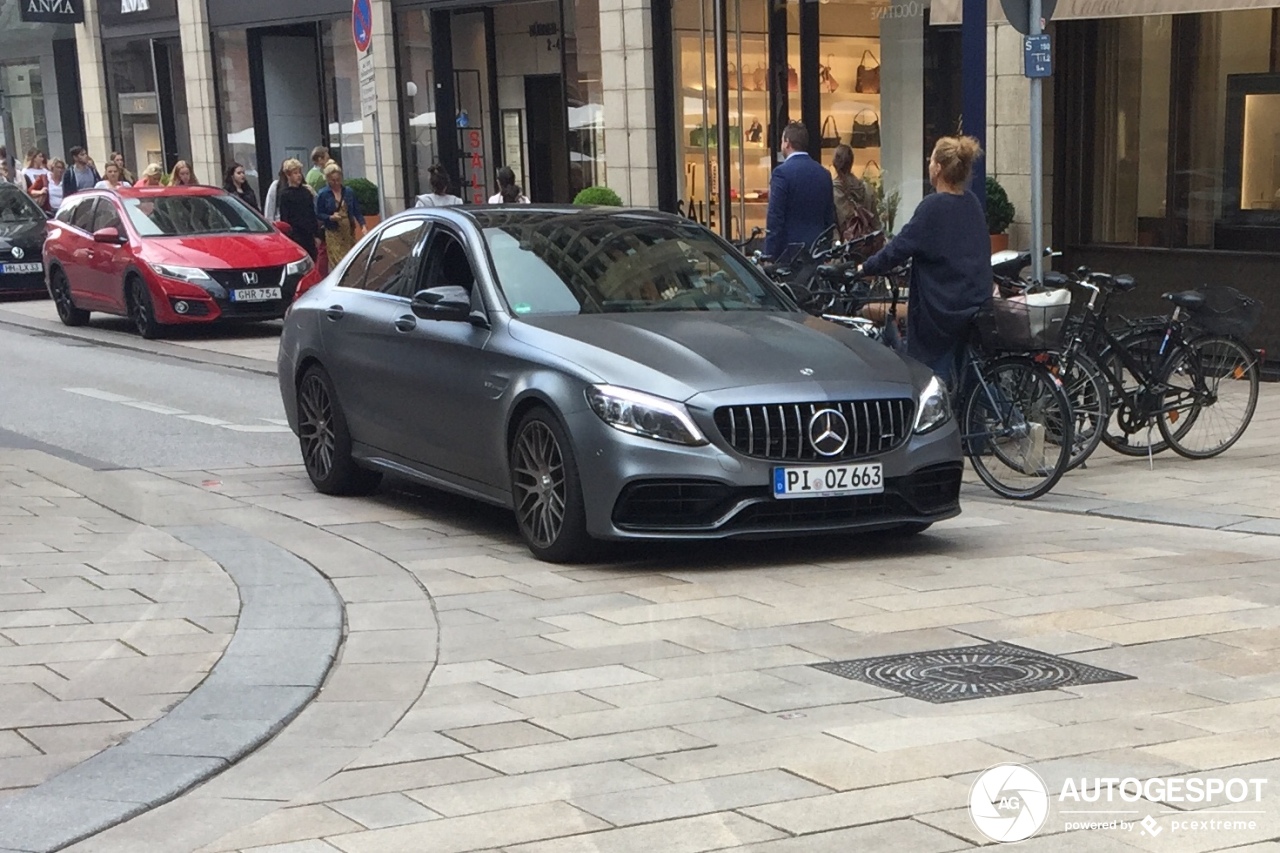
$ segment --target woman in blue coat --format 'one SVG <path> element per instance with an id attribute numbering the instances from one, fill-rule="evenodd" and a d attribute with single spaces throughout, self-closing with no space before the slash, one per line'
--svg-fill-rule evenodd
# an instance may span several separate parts
<path id="1" fill-rule="evenodd" d="M 983 151 L 974 137 L 944 137 L 938 141 L 929 162 L 929 178 L 936 191 L 922 199 L 909 223 L 879 252 L 869 258 L 859 271 L 870 276 L 881 274 L 912 260 L 907 322 L 907 352 L 950 383 L 975 315 L 992 297 L 993 282 L 990 258 L 990 240 L 981 203 L 968 188 L 974 163 Z"/>
<path id="2" fill-rule="evenodd" d="M 343 169 L 336 163 L 331 161 L 323 170 L 326 184 L 318 193 L 315 203 L 316 216 L 323 231 L 328 261 L 330 271 L 335 268 L 354 246 L 357 238 L 356 226 L 363 230 L 365 222 L 353 190 L 343 185 Z"/>

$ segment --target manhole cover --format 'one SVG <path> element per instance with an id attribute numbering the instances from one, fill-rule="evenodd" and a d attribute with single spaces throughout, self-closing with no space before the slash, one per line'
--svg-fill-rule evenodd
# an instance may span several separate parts
<path id="1" fill-rule="evenodd" d="M 1135 677 L 1006 643 L 991 643 L 967 647 L 816 664 L 814 668 L 840 676 L 896 691 L 910 697 L 934 703 L 943 703 L 1056 689 L 1065 687 L 1133 679 Z"/>

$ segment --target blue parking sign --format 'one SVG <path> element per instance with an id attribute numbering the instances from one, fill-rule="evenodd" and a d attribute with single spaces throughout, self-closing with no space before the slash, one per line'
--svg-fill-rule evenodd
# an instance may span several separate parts
<path id="1" fill-rule="evenodd" d="M 1048 78 L 1052 76 L 1052 50 L 1051 37 L 1047 34 L 1024 37 L 1024 76 L 1031 78 Z"/>

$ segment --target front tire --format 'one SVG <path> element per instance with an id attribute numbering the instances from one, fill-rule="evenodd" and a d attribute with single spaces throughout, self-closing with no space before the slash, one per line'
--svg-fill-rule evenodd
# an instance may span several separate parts
<path id="1" fill-rule="evenodd" d="M 331 495 L 364 495 L 376 490 L 382 479 L 382 473 L 361 468 L 353 458 L 351 436 L 331 379 L 322 367 L 315 365 L 307 370 L 298 385 L 297 400 L 300 445 L 306 470 L 313 485 L 320 493 Z"/>
<path id="2" fill-rule="evenodd" d="M 163 325 L 156 319 L 154 306 L 149 289 L 141 278 L 135 276 L 130 278 L 127 284 L 127 302 L 130 319 L 134 322 L 135 327 L 141 337 L 148 340 L 153 340 L 162 336 Z"/>
<path id="3" fill-rule="evenodd" d="M 68 327 L 76 327 L 85 325 L 90 320 L 90 312 L 76 307 L 71 293 L 69 281 L 64 271 L 60 268 L 55 268 L 52 272 L 50 278 L 50 295 L 55 304 L 60 321 Z"/>
<path id="4" fill-rule="evenodd" d="M 531 552 L 541 560 L 558 563 L 582 561 L 594 551 L 593 543 L 586 531 L 585 510 L 579 475 L 571 444 L 557 419 L 545 408 L 537 408 L 524 415 L 517 427 L 510 451 L 509 462 L 514 509 L 520 531 Z"/>

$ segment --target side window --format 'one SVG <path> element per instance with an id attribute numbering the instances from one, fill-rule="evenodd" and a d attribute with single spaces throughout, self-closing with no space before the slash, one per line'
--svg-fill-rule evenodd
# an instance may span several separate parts
<path id="1" fill-rule="evenodd" d="M 81 200 L 73 198 L 66 200 L 60 207 L 55 217 L 56 220 L 65 224 L 73 224 L 73 215 L 78 208 Z"/>
<path id="2" fill-rule="evenodd" d="M 383 229 L 369 263 L 364 285 L 365 289 L 408 298 L 412 297 L 416 283 L 422 249 L 422 237 L 428 225 L 424 220 L 408 220 L 392 224 Z"/>
<path id="3" fill-rule="evenodd" d="M 365 273 L 376 241 L 370 239 L 360 250 L 347 267 L 338 285 L 345 288 L 360 289 L 364 288 Z"/>
<path id="4" fill-rule="evenodd" d="M 99 199 L 94 216 L 92 229 L 87 229 L 93 232 L 105 228 L 112 227 L 117 228 L 123 235 L 124 229 L 120 217 L 113 203 L 105 199 Z"/>
<path id="5" fill-rule="evenodd" d="M 78 202 L 72 213 L 71 224 L 82 231 L 93 232 L 94 213 L 97 203 L 97 199 L 90 199 Z"/>
<path id="6" fill-rule="evenodd" d="M 430 242 L 426 260 L 426 274 L 423 284 L 424 288 L 448 286 L 461 287 L 471 292 L 475 281 L 475 275 L 466 251 L 461 241 L 451 232 L 440 228 L 435 231 Z"/>

